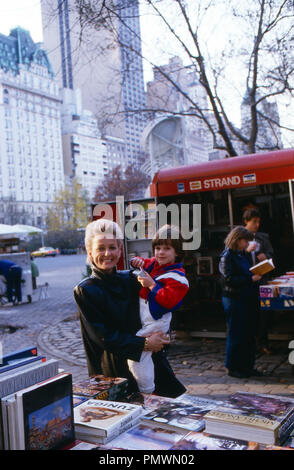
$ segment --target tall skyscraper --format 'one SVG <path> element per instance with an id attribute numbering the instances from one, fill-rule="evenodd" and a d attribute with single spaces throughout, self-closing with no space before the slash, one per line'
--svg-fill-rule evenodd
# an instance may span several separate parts
<path id="1" fill-rule="evenodd" d="M 95 29 L 93 24 L 89 25 L 80 22 L 74 0 L 41 0 L 44 44 L 61 87 L 72 88 L 80 88 L 82 95 L 82 101 L 85 108 L 93 112 L 97 118 L 100 131 L 108 146 L 119 157 L 119 161 L 123 166 L 140 164 L 140 137 L 146 121 L 138 111 L 145 107 L 145 98 L 142 61 L 141 54 L 141 44 L 138 0 L 119 0 L 117 3 L 121 20 L 113 19 L 113 29 L 111 33 L 107 27 Z M 101 4 L 97 2 L 97 11 Z"/>
<path id="2" fill-rule="evenodd" d="M 108 169 L 106 160 L 106 143 L 102 140 L 97 126 L 97 122 L 91 111 L 85 110 L 83 108 L 79 90 L 73 90 L 64 87 L 62 95 L 62 131 L 63 151 L 65 178 L 70 178 L 76 177 L 78 181 L 87 192 L 92 201 L 97 187 L 101 184 Z"/>
<path id="3" fill-rule="evenodd" d="M 44 226 L 47 210 L 53 200 L 54 193 L 64 187 L 64 175 L 63 164 L 60 115 L 61 101 L 59 95 L 59 88 L 46 53 L 39 44 L 34 43 L 29 32 L 19 28 L 14 28 L 8 37 L 0 34 L 0 223 L 24 223 L 33 225 Z"/>

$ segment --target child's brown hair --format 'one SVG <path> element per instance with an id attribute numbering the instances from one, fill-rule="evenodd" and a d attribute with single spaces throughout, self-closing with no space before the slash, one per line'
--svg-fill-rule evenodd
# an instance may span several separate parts
<path id="1" fill-rule="evenodd" d="M 164 225 L 158 230 L 153 238 L 152 243 L 152 249 L 154 254 L 155 247 L 159 245 L 168 245 L 173 247 L 176 253 L 176 262 L 182 262 L 185 255 L 183 248 L 183 239 L 179 229 L 175 226 L 169 225 Z"/>

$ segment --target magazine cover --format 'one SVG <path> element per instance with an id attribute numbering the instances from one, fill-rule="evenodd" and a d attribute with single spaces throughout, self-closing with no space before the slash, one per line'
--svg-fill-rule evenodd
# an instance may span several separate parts
<path id="1" fill-rule="evenodd" d="M 195 404 L 186 402 L 180 402 L 173 400 L 159 406 L 155 409 L 142 417 L 142 421 L 146 420 L 153 424 L 155 423 L 165 427 L 184 429 L 188 431 L 199 431 L 203 430 L 205 426 L 204 415 L 216 406 L 214 402 L 210 403 L 206 400 L 202 403 Z"/>
<path id="2" fill-rule="evenodd" d="M 74 408 L 74 421 L 76 430 L 81 432 L 83 434 L 89 434 L 100 436 L 107 436 L 114 432 L 114 430 L 122 428 L 128 422 L 132 421 L 142 413 L 142 406 L 127 403 L 111 401 L 95 400 L 90 399 Z"/>
<path id="3" fill-rule="evenodd" d="M 20 448 L 28 450 L 39 450 L 58 449 L 75 440 L 73 416 L 72 389 L 72 378 L 71 374 L 60 374 L 51 379 L 19 392 L 16 393 L 18 426 L 20 441 L 19 439 Z"/>
<path id="4" fill-rule="evenodd" d="M 206 433 L 191 432 L 187 434 L 172 447 L 172 450 L 258 450 L 259 446 L 256 442 L 245 441 L 234 439 L 224 437 L 212 436 Z"/>
<path id="5" fill-rule="evenodd" d="M 134 404 L 141 405 L 143 410 L 142 409 L 142 413 L 146 414 L 163 404 L 174 401 L 174 399 L 166 397 L 159 396 L 154 394 L 146 394 L 139 392 L 135 392 L 123 399 L 122 401 Z"/>
<path id="6" fill-rule="evenodd" d="M 84 396 L 74 395 L 73 396 L 73 407 L 75 407 L 88 400 L 88 398 Z"/>
<path id="7" fill-rule="evenodd" d="M 185 431 L 168 429 L 164 428 L 159 425 L 154 427 L 144 423 L 140 423 L 131 429 L 117 437 L 103 447 L 103 449 L 114 449 L 137 450 L 166 450 L 171 449 L 174 444 L 183 437 L 186 433 Z"/>
<path id="8" fill-rule="evenodd" d="M 115 400 L 126 395 L 127 391 L 128 382 L 126 378 L 112 377 L 106 377 L 100 374 L 97 374 L 83 381 L 73 384 L 73 394 L 78 395 L 85 396 L 89 398 L 93 398 L 105 400 Z"/>

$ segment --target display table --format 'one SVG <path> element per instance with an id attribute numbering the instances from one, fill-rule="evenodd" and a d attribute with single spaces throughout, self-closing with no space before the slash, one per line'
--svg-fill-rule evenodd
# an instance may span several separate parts
<path id="1" fill-rule="evenodd" d="M 260 297 L 260 308 L 263 310 L 294 310 L 294 297 L 284 298 L 280 297 L 268 298 L 264 297 Z"/>

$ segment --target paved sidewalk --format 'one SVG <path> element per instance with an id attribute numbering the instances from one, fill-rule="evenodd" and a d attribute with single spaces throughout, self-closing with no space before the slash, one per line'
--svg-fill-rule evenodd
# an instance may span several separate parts
<path id="1" fill-rule="evenodd" d="M 169 359 L 177 376 L 185 385 L 189 393 L 196 395 L 205 395 L 222 396 L 233 393 L 238 390 L 275 394 L 294 395 L 294 377 L 291 366 L 288 361 L 289 351 L 288 342 L 272 341 L 271 345 L 273 349 L 272 355 L 258 355 L 255 365 L 267 375 L 258 378 L 240 379 L 229 377 L 224 366 L 225 354 L 225 339 L 213 339 L 193 338 L 191 339 L 178 339 L 170 346 Z M 32 345 L 37 345 L 40 354 L 60 359 L 60 366 L 65 370 L 72 373 L 74 382 L 87 377 L 87 366 L 81 336 L 76 306 L 71 295 L 52 295 L 48 298 L 40 300 L 31 304 L 25 304 L 14 307 L 5 307 L 0 309 L 0 340 L 3 346 L 4 353 Z"/>

